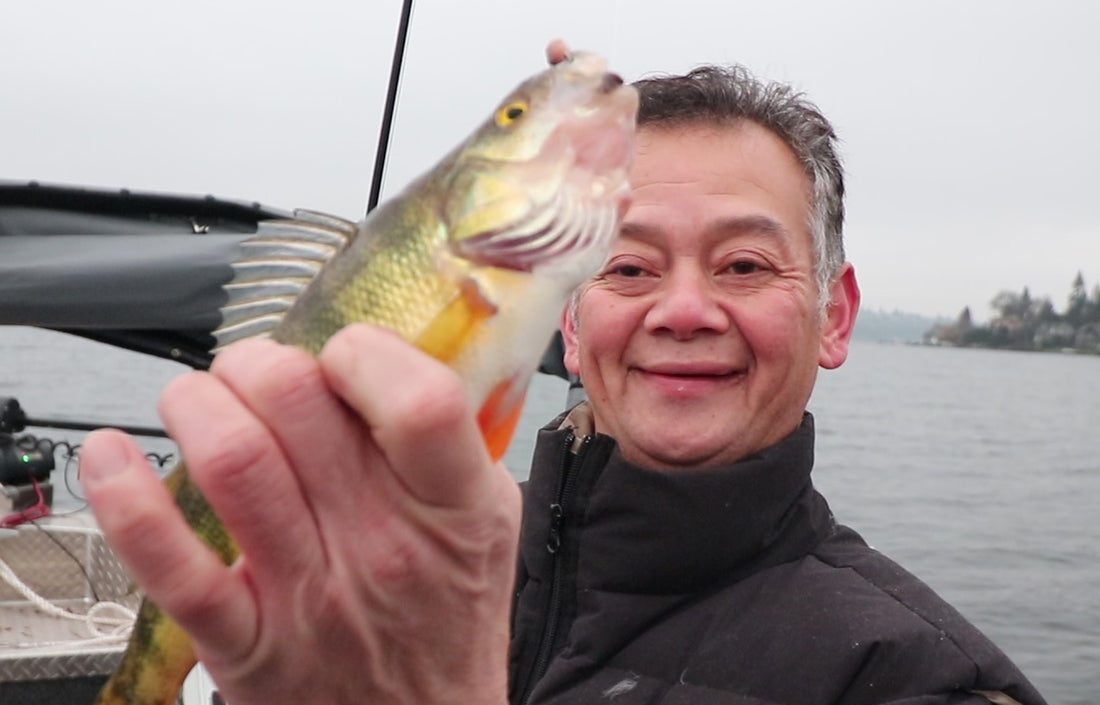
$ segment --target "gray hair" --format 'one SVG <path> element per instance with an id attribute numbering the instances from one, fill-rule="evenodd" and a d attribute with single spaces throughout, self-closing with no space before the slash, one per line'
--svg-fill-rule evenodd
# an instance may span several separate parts
<path id="1" fill-rule="evenodd" d="M 769 129 L 784 141 L 796 155 L 813 187 L 809 227 L 813 239 L 815 259 L 814 270 L 822 311 L 828 306 L 830 285 L 845 263 L 843 240 L 844 198 L 843 168 L 836 148 L 837 138 L 834 129 L 818 108 L 804 95 L 787 84 L 758 80 L 744 67 L 736 65 L 726 67 L 709 65 L 697 68 L 682 76 L 660 76 L 639 80 L 634 83 L 640 94 L 638 126 L 679 126 L 689 124 L 710 124 L 724 126 L 747 120 Z"/>

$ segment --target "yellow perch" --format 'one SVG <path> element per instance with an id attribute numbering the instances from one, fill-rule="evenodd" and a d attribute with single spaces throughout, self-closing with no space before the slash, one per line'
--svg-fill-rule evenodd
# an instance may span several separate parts
<path id="1" fill-rule="evenodd" d="M 502 101 L 486 121 L 438 165 L 358 223 L 303 210 L 292 220 L 262 222 L 255 237 L 246 242 L 216 336 L 220 345 L 260 334 L 317 353 L 330 336 L 349 323 L 363 321 L 389 328 L 455 369 L 467 384 L 485 441 L 494 459 L 502 458 L 518 419 L 526 387 L 572 290 L 603 264 L 630 196 L 627 174 L 632 156 L 637 95 L 596 55 L 579 52 L 525 81 Z M 147 599 L 143 604 L 122 664 L 98 697 L 97 705 L 172 705 L 196 659 L 186 634 Z M 195 530 L 227 564 L 236 559 L 239 551 L 180 463 L 167 480 L 181 510 Z"/>

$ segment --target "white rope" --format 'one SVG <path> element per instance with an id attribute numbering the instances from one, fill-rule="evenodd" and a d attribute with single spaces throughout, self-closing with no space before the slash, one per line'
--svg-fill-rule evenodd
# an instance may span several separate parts
<path id="1" fill-rule="evenodd" d="M 41 596 L 23 582 L 6 561 L 0 558 L 0 577 L 11 587 L 39 610 L 47 615 L 62 619 L 83 622 L 89 633 L 94 636 L 85 639 L 56 642 L 27 642 L 16 644 L 17 648 L 31 648 L 60 645 L 73 646 L 100 645 L 126 642 L 137 615 L 133 610 L 117 602 L 105 601 L 98 602 L 91 607 L 86 614 L 79 614 L 57 606 Z M 103 613 L 112 611 L 122 616 L 111 616 Z"/>

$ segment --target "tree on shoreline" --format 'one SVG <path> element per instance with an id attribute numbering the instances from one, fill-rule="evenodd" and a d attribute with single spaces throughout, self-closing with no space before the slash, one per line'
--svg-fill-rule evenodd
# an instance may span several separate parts
<path id="1" fill-rule="evenodd" d="M 1085 353 L 1100 354 L 1100 285 L 1094 286 L 1090 296 L 1087 292 L 1083 273 L 1079 270 L 1071 284 L 1065 312 L 1060 314 L 1048 297 L 1034 298 L 1026 285 L 1021 292 L 1001 291 L 989 303 L 995 315 L 986 326 L 975 325 L 969 307 L 964 307 L 953 323 L 935 325 L 923 335 L 925 344 L 1022 350 L 1069 350 Z"/>

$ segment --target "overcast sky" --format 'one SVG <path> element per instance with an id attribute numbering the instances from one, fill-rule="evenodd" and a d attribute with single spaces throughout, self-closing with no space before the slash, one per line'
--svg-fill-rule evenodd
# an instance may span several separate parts
<path id="1" fill-rule="evenodd" d="M 763 76 L 789 81 L 809 94 L 835 122 L 848 172 L 847 252 L 858 270 L 866 307 L 953 316 L 966 304 L 982 320 L 995 293 L 1029 286 L 1033 296 L 1049 296 L 1061 311 L 1075 273 L 1081 269 L 1090 288 L 1100 281 L 1100 2 L 982 0 L 723 2 L 716 0 L 511 2 L 483 0 L 422 0 L 416 3 L 386 187 L 388 194 L 428 167 L 476 124 L 509 88 L 543 66 L 542 47 L 553 36 L 604 54 L 627 79 L 658 72 L 681 72 L 703 62 L 741 62 Z M 7 3 L 0 15 L 0 178 L 213 195 L 285 208 L 306 207 L 357 218 L 365 207 L 400 3 L 396 0 L 191 0 L 185 3 L 138 0 L 24 0 Z"/>

